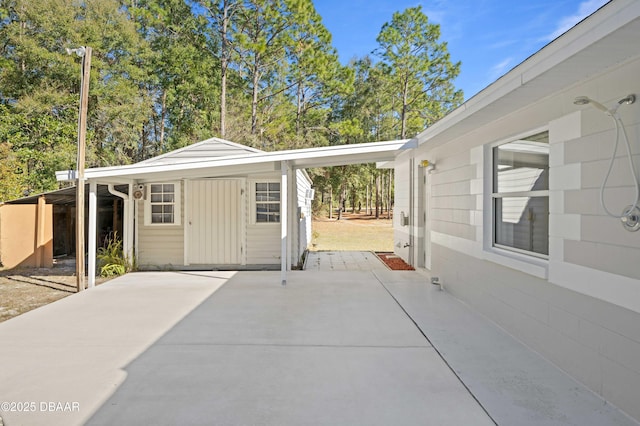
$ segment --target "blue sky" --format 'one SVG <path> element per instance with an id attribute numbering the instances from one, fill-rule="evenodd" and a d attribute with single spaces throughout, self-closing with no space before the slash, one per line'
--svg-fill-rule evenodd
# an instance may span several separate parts
<path id="1" fill-rule="evenodd" d="M 585 17 L 605 4 L 607 0 L 384 0 L 314 0 L 315 7 L 322 17 L 324 24 L 333 35 L 333 45 L 337 48 L 341 62 L 346 63 L 355 56 L 361 57 L 369 53 L 377 47 L 376 38 L 383 24 L 390 21 L 394 12 L 421 5 L 431 22 L 441 25 L 441 41 L 446 41 L 453 61 L 462 61 L 461 72 L 455 83 L 458 88 L 463 89 L 466 100 L 494 81 Z"/>

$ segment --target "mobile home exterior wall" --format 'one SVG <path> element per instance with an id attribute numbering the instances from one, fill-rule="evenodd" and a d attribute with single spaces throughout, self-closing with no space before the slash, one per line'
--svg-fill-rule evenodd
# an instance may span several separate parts
<path id="1" fill-rule="evenodd" d="M 446 289 L 494 321 L 597 393 L 635 418 L 640 420 L 640 261 L 640 232 L 626 232 L 618 220 L 607 216 L 600 205 L 599 191 L 614 146 L 615 130 L 611 118 L 594 108 L 575 106 L 574 97 L 588 94 L 609 105 L 631 93 L 639 93 L 640 61 L 637 57 L 583 81 L 446 140 L 425 138 L 415 150 L 400 155 L 396 162 L 396 202 L 394 218 L 396 253 L 414 265 L 425 267 L 442 281 Z M 503 250 L 495 246 L 493 147 L 547 131 L 549 152 L 548 217 L 548 255 L 534 256 L 517 251 Z M 624 156 L 615 159 L 605 198 L 607 204 L 617 214 L 633 201 L 634 185 Z M 635 164 L 640 166 L 640 103 L 621 106 L 619 110 L 631 143 Z M 419 165 L 424 159 L 436 163 L 436 169 L 429 173 Z M 402 226 L 400 217 L 402 211 L 411 213 L 410 225 Z"/>

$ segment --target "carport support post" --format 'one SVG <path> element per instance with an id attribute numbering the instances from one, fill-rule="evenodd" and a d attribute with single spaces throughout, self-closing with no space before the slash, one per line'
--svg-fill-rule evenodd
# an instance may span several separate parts
<path id="1" fill-rule="evenodd" d="M 281 195 L 280 206 L 281 236 L 281 281 L 282 285 L 286 285 L 287 265 L 288 254 L 287 252 L 288 242 L 287 244 L 288 221 L 288 165 L 286 161 L 281 161 L 281 180 L 280 191 Z"/>
<path id="2" fill-rule="evenodd" d="M 88 288 L 92 288 L 95 287 L 96 268 L 96 248 L 97 216 L 97 183 L 94 181 L 90 181 L 89 188 L 89 210 L 88 233 Z"/>

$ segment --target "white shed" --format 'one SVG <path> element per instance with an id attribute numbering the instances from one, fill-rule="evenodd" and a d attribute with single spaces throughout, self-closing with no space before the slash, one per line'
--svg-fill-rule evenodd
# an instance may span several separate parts
<path id="1" fill-rule="evenodd" d="M 95 274 L 95 198 L 98 185 L 107 185 L 110 191 L 124 199 L 124 227 L 123 246 L 126 253 L 134 255 L 141 269 L 282 269 L 285 282 L 285 272 L 299 263 L 311 239 L 311 200 L 313 196 L 312 183 L 304 168 L 376 162 L 393 160 L 397 151 L 415 146 L 405 140 L 271 152 L 265 152 L 220 139 L 214 138 L 132 165 L 89 169 L 85 171 L 85 178 L 90 187 L 89 206 L 89 286 L 93 285 Z M 75 180 L 75 171 L 57 171 L 57 180 Z M 115 191 L 115 185 L 128 185 L 128 192 Z"/>
<path id="2" fill-rule="evenodd" d="M 628 95 L 640 95 L 640 3 L 636 0 L 616 0 L 608 3 L 416 137 L 419 147 L 399 154 L 395 163 L 396 189 L 394 228 L 396 253 L 410 263 L 438 278 L 445 288 L 636 419 L 640 418 L 640 232 L 632 232 L 640 216 L 631 213 L 624 220 L 607 215 L 600 200 L 604 184 L 604 204 L 614 216 L 636 203 L 640 161 L 640 104 Z M 623 128 L 627 134 L 636 168 L 635 177 L 629 165 Z M 617 136 L 619 141 L 617 154 L 612 158 Z"/>

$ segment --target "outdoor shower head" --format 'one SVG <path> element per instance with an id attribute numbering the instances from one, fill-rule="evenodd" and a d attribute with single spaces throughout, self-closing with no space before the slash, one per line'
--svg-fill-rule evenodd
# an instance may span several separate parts
<path id="1" fill-rule="evenodd" d="M 625 104 L 628 105 L 632 104 L 636 101 L 636 97 L 634 94 L 630 94 L 626 97 L 618 101 L 618 104 L 621 105 Z"/>
<path id="2" fill-rule="evenodd" d="M 604 112 L 611 112 L 604 105 L 586 96 L 580 96 L 575 98 L 573 103 L 576 105 L 584 105 L 591 104 L 598 109 Z"/>

